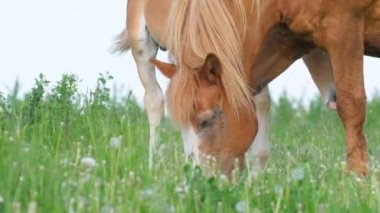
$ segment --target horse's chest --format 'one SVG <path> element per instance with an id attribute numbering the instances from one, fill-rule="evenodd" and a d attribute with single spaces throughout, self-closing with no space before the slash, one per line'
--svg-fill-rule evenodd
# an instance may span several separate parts
<path id="1" fill-rule="evenodd" d="M 292 2 L 286 2 L 289 4 L 285 4 L 280 7 L 282 12 L 282 22 L 286 24 L 291 31 L 305 39 L 308 39 L 312 33 L 316 30 L 320 21 L 321 17 L 319 13 L 319 6 L 317 5 L 318 1 L 306 2 L 308 1 L 295 1 L 298 3 Z"/>
<path id="2" fill-rule="evenodd" d="M 316 28 L 316 26 L 313 22 L 312 18 L 311 18 L 307 16 L 302 15 L 298 16 L 287 24 L 290 30 L 295 33 L 301 36 L 306 37 L 312 33 Z"/>

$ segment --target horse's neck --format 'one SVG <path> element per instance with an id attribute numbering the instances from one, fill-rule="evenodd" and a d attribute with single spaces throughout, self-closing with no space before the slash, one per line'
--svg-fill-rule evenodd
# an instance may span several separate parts
<path id="1" fill-rule="evenodd" d="M 254 68 L 256 62 L 259 55 L 260 50 L 270 30 L 276 25 L 280 22 L 281 14 L 278 8 L 278 0 L 261 0 L 258 10 L 254 9 L 249 15 L 249 18 L 245 29 L 245 33 L 243 43 L 243 47 L 244 68 L 246 72 L 247 79 L 252 79 L 255 77 Z"/>

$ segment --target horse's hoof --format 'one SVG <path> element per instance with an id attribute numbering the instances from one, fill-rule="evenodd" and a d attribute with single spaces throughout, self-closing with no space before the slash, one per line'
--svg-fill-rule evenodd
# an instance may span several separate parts
<path id="1" fill-rule="evenodd" d="M 326 103 L 326 107 L 329 109 L 333 110 L 337 110 L 337 105 L 335 101 L 330 101 Z"/>

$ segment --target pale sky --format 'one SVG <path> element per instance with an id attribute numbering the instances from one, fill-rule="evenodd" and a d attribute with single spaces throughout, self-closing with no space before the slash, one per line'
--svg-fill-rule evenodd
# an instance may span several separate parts
<path id="1" fill-rule="evenodd" d="M 18 78 L 23 92 L 29 91 L 34 84 L 34 80 L 40 73 L 44 73 L 51 82 L 59 80 L 63 73 L 73 73 L 81 79 L 80 87 L 82 92 L 94 88 L 98 73 L 108 71 L 115 77 L 114 82 L 118 88 L 118 94 L 125 94 L 131 89 L 141 104 L 143 96 L 143 88 L 139 80 L 134 62 L 130 53 L 119 56 L 110 54 L 108 50 L 112 44 L 114 36 L 124 29 L 126 0 L 9 0 L 0 0 L 0 91 L 8 93 Z M 305 103 L 318 92 L 303 64 L 300 60 L 288 70 L 270 84 L 270 88 L 273 100 L 277 100 L 281 93 L 286 90 L 289 96 L 296 99 L 303 97 Z M 365 58 L 365 79 L 367 94 L 369 98 L 380 85 L 380 60 L 373 58 Z M 158 74 L 159 83 L 165 91 L 168 82 L 162 75 Z M 166 54 L 160 51 L 159 56 L 160 60 L 166 60 Z"/>

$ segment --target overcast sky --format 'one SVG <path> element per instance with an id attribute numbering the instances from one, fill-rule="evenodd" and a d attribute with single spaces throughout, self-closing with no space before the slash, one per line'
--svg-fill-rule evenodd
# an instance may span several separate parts
<path id="1" fill-rule="evenodd" d="M 4 0 L 0 0 L 0 91 L 8 93 L 18 78 L 23 92 L 29 91 L 39 73 L 44 73 L 50 81 L 54 82 L 60 79 L 63 73 L 73 73 L 81 79 L 80 88 L 84 92 L 88 89 L 94 88 L 98 73 L 109 71 L 115 78 L 114 82 L 120 94 L 125 94 L 132 89 L 138 99 L 142 103 L 143 93 L 143 88 L 138 78 L 134 62 L 130 53 L 120 56 L 111 55 L 108 51 L 115 35 L 124 28 L 126 0 Z M 270 90 L 275 101 L 285 89 L 289 96 L 298 99 L 302 97 L 306 102 L 317 93 L 316 89 L 303 63 L 299 60 L 286 72 L 270 84 Z M 372 58 L 365 58 L 365 77 L 367 94 L 369 98 L 380 84 L 380 60 Z M 161 86 L 165 91 L 168 81 L 160 73 L 158 77 Z M 159 58 L 163 60 L 167 58 L 165 53 L 159 52 Z"/>

